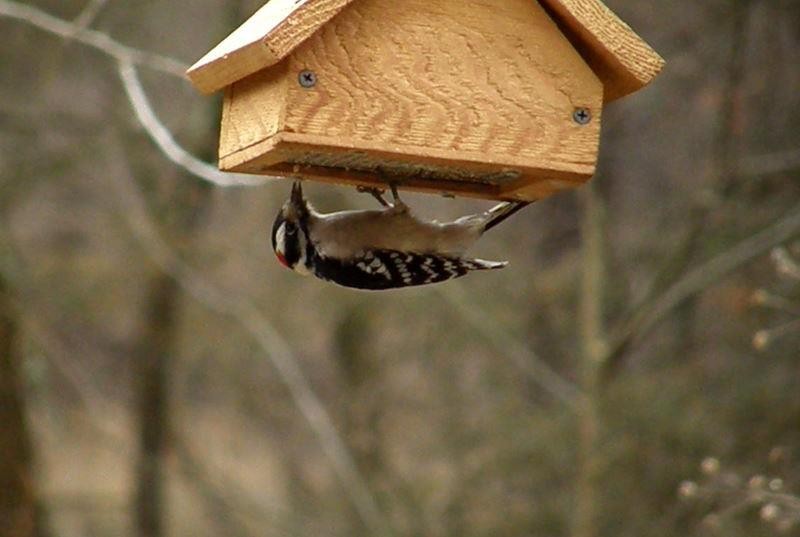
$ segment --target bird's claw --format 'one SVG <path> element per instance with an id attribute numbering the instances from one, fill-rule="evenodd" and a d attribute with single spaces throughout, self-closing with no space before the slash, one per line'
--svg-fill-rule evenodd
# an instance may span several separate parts
<path id="1" fill-rule="evenodd" d="M 396 182 L 390 182 L 390 187 L 393 198 L 393 202 L 392 206 L 397 209 L 401 211 L 408 210 L 408 206 L 400 199 L 398 191 Z"/>
<path id="2" fill-rule="evenodd" d="M 388 202 L 387 202 L 383 196 L 384 190 L 376 187 L 371 187 L 363 185 L 357 186 L 357 191 L 361 193 L 368 193 L 374 197 L 383 207 L 389 207 L 392 205 Z"/>

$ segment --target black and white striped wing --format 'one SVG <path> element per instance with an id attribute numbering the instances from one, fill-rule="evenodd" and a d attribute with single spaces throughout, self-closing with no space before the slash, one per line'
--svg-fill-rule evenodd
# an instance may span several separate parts
<path id="1" fill-rule="evenodd" d="M 482 270 L 497 269 L 506 266 L 506 262 L 487 261 L 478 259 L 465 259 L 456 257 L 389 250 L 369 250 L 347 260 L 341 260 L 330 258 L 319 258 L 316 264 L 315 275 L 323 279 L 348 287 L 370 290 L 382 290 L 431 284 L 460 277 L 474 270 Z"/>

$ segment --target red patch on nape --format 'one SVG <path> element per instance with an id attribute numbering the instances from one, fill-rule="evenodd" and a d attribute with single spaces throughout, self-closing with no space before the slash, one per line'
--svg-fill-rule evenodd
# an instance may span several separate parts
<path id="1" fill-rule="evenodd" d="M 288 263 L 286 259 L 282 253 L 276 252 L 276 256 L 281 265 L 282 265 L 287 268 L 290 268 Z"/>

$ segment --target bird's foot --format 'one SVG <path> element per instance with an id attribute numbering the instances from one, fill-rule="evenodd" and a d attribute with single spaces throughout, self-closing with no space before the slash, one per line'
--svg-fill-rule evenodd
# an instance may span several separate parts
<path id="1" fill-rule="evenodd" d="M 357 191 L 361 193 L 368 193 L 374 197 L 383 207 L 389 207 L 392 205 L 388 202 L 387 202 L 383 196 L 384 190 L 376 187 L 370 187 L 362 185 L 357 186 Z"/>
<path id="2" fill-rule="evenodd" d="M 408 211 L 408 206 L 400 199 L 399 194 L 397 188 L 397 182 L 391 182 L 390 187 L 392 194 L 393 198 L 393 202 L 392 206 L 396 209 L 403 211 Z"/>

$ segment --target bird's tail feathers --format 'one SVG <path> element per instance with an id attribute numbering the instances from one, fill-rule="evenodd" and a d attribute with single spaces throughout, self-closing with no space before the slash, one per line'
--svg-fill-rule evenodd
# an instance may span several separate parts
<path id="1" fill-rule="evenodd" d="M 508 261 L 494 261 L 479 259 L 463 259 L 463 265 L 469 270 L 487 270 L 500 269 L 505 267 L 508 265 Z"/>
<path id="2" fill-rule="evenodd" d="M 483 231 L 485 232 L 501 223 L 525 207 L 530 204 L 530 202 L 524 201 L 518 201 L 514 202 L 503 202 L 490 209 L 487 212 L 489 216 Z"/>

